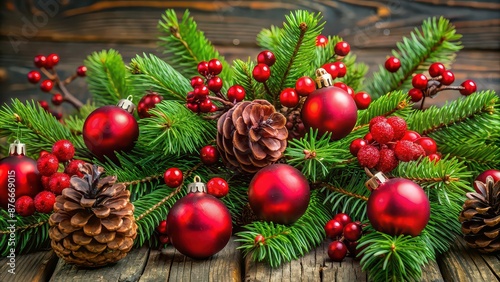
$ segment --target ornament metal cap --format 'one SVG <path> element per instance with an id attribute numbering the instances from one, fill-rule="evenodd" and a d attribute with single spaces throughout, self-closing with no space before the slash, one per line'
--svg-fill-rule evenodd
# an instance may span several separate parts
<path id="1" fill-rule="evenodd" d="M 318 68 L 316 71 L 316 77 L 315 79 L 316 85 L 318 89 L 326 87 L 333 86 L 333 81 L 332 77 L 326 70 L 322 68 Z"/>
<path id="2" fill-rule="evenodd" d="M 121 99 L 117 104 L 117 106 L 123 109 L 132 114 L 134 111 L 136 107 L 133 103 L 132 100 L 133 97 L 134 96 L 130 95 L 126 98 L 128 99 Z"/>
<path id="3" fill-rule="evenodd" d="M 9 153 L 11 155 L 25 155 L 26 153 L 26 146 L 23 142 L 22 144 L 17 138 L 14 142 L 10 144 Z"/>
<path id="4" fill-rule="evenodd" d="M 370 191 L 375 190 L 380 186 L 380 184 L 387 182 L 388 178 L 381 172 L 379 172 L 374 175 L 367 181 L 366 180 L 365 185 Z"/>
<path id="5" fill-rule="evenodd" d="M 194 182 L 189 184 L 188 185 L 187 187 L 188 193 L 196 193 L 198 192 L 207 193 L 207 189 L 205 183 L 201 182 L 201 178 L 199 176 L 195 176 L 194 178 Z"/>

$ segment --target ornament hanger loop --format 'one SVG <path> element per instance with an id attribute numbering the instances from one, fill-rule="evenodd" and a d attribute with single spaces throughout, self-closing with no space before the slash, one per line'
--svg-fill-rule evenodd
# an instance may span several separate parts
<path id="1" fill-rule="evenodd" d="M 201 179 L 197 174 L 194 178 L 194 182 L 189 184 L 188 185 L 187 187 L 188 193 L 192 193 L 201 192 L 206 193 L 207 191 L 205 183 L 201 182 Z"/>
<path id="2" fill-rule="evenodd" d="M 194 182 L 201 182 L 201 179 L 197 174 L 194 178 Z"/>
<path id="3" fill-rule="evenodd" d="M 126 99 L 130 101 L 134 100 L 133 99 L 133 96 L 131 95 L 129 95 Z"/>

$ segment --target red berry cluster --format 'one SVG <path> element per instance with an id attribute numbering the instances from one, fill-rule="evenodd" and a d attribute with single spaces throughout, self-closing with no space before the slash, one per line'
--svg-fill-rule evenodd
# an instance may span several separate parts
<path id="1" fill-rule="evenodd" d="M 276 61 L 276 59 L 275 54 L 268 50 L 263 50 L 265 51 L 260 52 L 257 57 L 257 64 L 254 68 L 252 72 L 252 75 L 255 80 L 262 83 L 266 82 L 269 78 L 271 74 L 271 72 L 270 68 Z"/>
<path id="2" fill-rule="evenodd" d="M 164 220 L 160 222 L 156 229 L 156 232 L 157 230 L 159 236 L 159 240 L 162 245 L 168 244 L 171 241 L 169 241 L 167 225 L 167 221 L 165 220 Z"/>
<path id="3" fill-rule="evenodd" d="M 226 180 L 220 177 L 214 177 L 207 182 L 207 190 L 208 194 L 210 194 L 218 198 L 221 198 L 225 196 L 229 193 L 229 186 Z"/>
<path id="4" fill-rule="evenodd" d="M 325 224 L 324 228 L 327 238 L 335 240 L 329 244 L 328 251 L 328 255 L 332 261 L 341 262 L 346 256 L 348 252 L 354 257 L 359 253 L 356 249 L 358 242 L 362 235 L 362 227 L 360 222 L 353 222 L 349 215 L 343 213 L 339 213 L 334 216 L 334 218 Z"/>
<path id="5" fill-rule="evenodd" d="M 429 137 L 421 137 L 416 131 L 407 130 L 407 125 L 404 119 L 394 116 L 388 118 L 381 116 L 377 116 L 370 121 L 369 128 L 369 132 L 363 139 L 359 138 L 352 141 L 349 148 L 351 153 L 358 158 L 359 164 L 364 167 L 377 169 L 378 171 L 389 172 L 396 168 L 400 161 L 406 162 L 418 159 L 423 156 L 428 156 L 430 160 L 438 161 L 440 156 L 437 152 L 437 146 L 435 141 Z"/>
<path id="6" fill-rule="evenodd" d="M 335 81 L 334 86 L 340 88 L 344 90 L 352 97 L 356 104 L 358 109 L 360 110 L 367 109 L 369 106 L 371 102 L 371 97 L 367 92 L 363 91 L 356 93 L 354 91 L 351 87 L 342 82 L 336 82 Z"/>
<path id="7" fill-rule="evenodd" d="M 156 106 L 156 104 L 160 103 L 162 100 L 162 96 L 155 92 L 152 91 L 142 97 L 139 102 L 137 107 L 137 111 L 140 118 L 145 118 L 153 116 L 148 112 L 148 111 Z"/>
<path id="8" fill-rule="evenodd" d="M 447 70 L 443 64 L 439 62 L 432 63 L 428 69 L 429 75 L 432 77 L 429 78 L 423 73 L 416 74 L 412 79 L 413 88 L 409 90 L 408 94 L 413 102 L 418 102 L 425 97 L 433 97 L 439 92 L 445 90 L 459 90 L 462 95 L 467 96 L 477 91 L 476 83 L 472 80 L 466 80 L 459 86 L 450 86 L 455 80 L 454 74 L 451 70 Z"/>
<path id="9" fill-rule="evenodd" d="M 286 88 L 281 91 L 280 96 L 280 103 L 285 107 L 291 108 L 295 107 L 299 104 L 300 100 L 300 96 L 305 97 L 312 93 L 312 92 L 316 90 L 316 86 L 314 80 L 307 76 L 303 76 L 296 81 L 295 88 Z"/>

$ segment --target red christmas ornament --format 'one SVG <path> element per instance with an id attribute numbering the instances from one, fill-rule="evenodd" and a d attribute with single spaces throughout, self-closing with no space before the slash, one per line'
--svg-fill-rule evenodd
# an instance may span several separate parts
<path id="1" fill-rule="evenodd" d="M 476 83 L 472 80 L 466 80 L 460 85 L 465 88 L 463 89 L 461 89 L 460 92 L 462 95 L 467 96 L 475 92 L 476 92 L 477 88 Z"/>
<path id="2" fill-rule="evenodd" d="M 310 194 L 309 184 L 307 180 L 301 172 L 292 166 L 284 164 L 273 164 L 262 169 L 255 174 L 249 186 L 248 194 L 249 198 L 249 203 L 254 213 L 261 219 L 281 224 L 291 224 L 300 218 L 305 212 L 309 204 Z"/>
<path id="3" fill-rule="evenodd" d="M 339 41 L 334 47 L 334 53 L 340 56 L 346 56 L 350 51 L 350 46 L 347 42 L 343 41 Z"/>
<path id="4" fill-rule="evenodd" d="M 83 128 L 83 137 L 85 144 L 90 151 L 99 158 L 102 159 L 106 156 L 113 160 L 117 160 L 114 151 L 130 151 L 134 146 L 139 134 L 139 128 L 137 122 L 131 114 L 135 107 L 131 101 L 127 99 L 119 100 L 118 106 L 103 106 L 93 111 L 86 119 Z"/>
<path id="5" fill-rule="evenodd" d="M 211 59 L 208 63 L 208 72 L 212 75 L 216 75 L 221 73 L 223 67 L 221 62 L 217 59 Z"/>
<path id="6" fill-rule="evenodd" d="M 350 95 L 345 91 L 337 87 L 333 87 L 332 77 L 324 70 L 320 68 L 316 72 L 317 76 L 316 81 L 318 89 L 308 96 L 302 108 L 301 117 L 306 127 L 318 129 L 320 136 L 327 132 L 332 132 L 332 139 L 338 140 L 346 136 L 351 132 L 355 125 L 357 120 L 357 108 L 356 104 Z"/>
<path id="7" fill-rule="evenodd" d="M 10 145 L 9 154 L 10 155 L 0 160 L 0 206 L 5 209 L 12 208 L 15 203 L 15 200 L 23 196 L 29 196 L 33 198 L 36 194 L 42 190 L 42 186 L 40 176 L 37 167 L 36 161 L 24 155 L 26 153 L 25 144 L 21 144 L 19 140 L 16 140 Z"/>
<path id="8" fill-rule="evenodd" d="M 64 102 L 64 98 L 62 94 L 58 93 L 57 93 L 53 95 L 51 99 L 52 103 L 57 106 L 60 105 Z"/>
<path id="9" fill-rule="evenodd" d="M 192 258 L 199 259 L 207 258 L 215 254 L 224 248 L 230 239 L 232 231 L 232 222 L 230 213 L 226 206 L 219 200 L 213 196 L 206 193 L 206 187 L 204 183 L 201 183 L 199 177 L 195 177 L 195 182 L 188 185 L 188 194 L 176 202 L 169 211 L 167 218 L 167 228 L 170 241 L 173 246 L 181 253 Z"/>
<path id="10" fill-rule="evenodd" d="M 418 236 L 428 223 L 430 216 L 430 205 L 428 197 L 422 188 L 414 182 L 403 178 L 399 178 L 387 179 L 383 173 L 379 172 L 369 180 L 366 184 L 369 189 L 373 190 L 367 202 L 367 216 L 372 226 L 378 231 L 394 236 L 402 234 L 414 236 Z"/>
<path id="11" fill-rule="evenodd" d="M 301 96 L 307 96 L 311 93 L 316 90 L 316 86 L 314 80 L 311 78 L 307 76 L 303 76 L 296 81 L 295 87 L 295 91 Z"/>
<path id="12" fill-rule="evenodd" d="M 79 166 L 80 165 L 84 165 L 85 163 L 84 161 L 80 160 L 71 160 L 65 168 L 64 173 L 68 174 L 70 177 L 74 175 L 75 175 L 80 178 L 81 178 L 85 175 L 80 171 Z"/>
<path id="13" fill-rule="evenodd" d="M 40 89 L 45 92 L 50 92 L 52 89 L 54 85 L 53 81 L 49 79 L 45 79 L 47 80 L 42 81 L 40 85 Z"/>
<path id="14" fill-rule="evenodd" d="M 155 92 L 151 92 L 143 96 L 140 100 L 137 107 L 138 114 L 140 118 L 145 118 L 153 116 L 148 112 L 148 111 L 155 107 L 156 105 L 162 101 L 162 96 Z"/>

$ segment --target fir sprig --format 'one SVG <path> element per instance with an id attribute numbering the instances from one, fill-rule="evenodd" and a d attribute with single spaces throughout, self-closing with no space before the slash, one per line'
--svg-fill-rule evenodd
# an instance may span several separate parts
<path id="1" fill-rule="evenodd" d="M 11 248 L 15 247 L 16 254 L 25 253 L 33 250 L 37 250 L 49 246 L 49 239 L 48 234 L 49 228 L 48 219 L 50 215 L 46 214 L 38 213 L 32 216 L 25 217 L 17 215 L 15 217 L 14 229 L 11 229 L 12 223 L 7 221 L 11 218 L 9 213 L 4 209 L 0 209 L 0 257 L 4 257 L 9 254 Z M 11 233 L 14 230 L 15 237 L 11 237 Z M 8 239 L 15 238 L 15 241 L 10 240 Z"/>
<path id="2" fill-rule="evenodd" d="M 252 71 L 256 64 L 256 63 L 250 60 L 250 57 L 246 62 L 236 59 L 238 60 L 233 61 L 234 79 L 235 84 L 241 85 L 245 90 L 246 96 L 245 94 L 245 99 L 250 100 L 260 99 L 263 98 L 265 92 L 263 84 L 258 82 L 254 80 L 252 75 Z"/>
<path id="3" fill-rule="evenodd" d="M 412 110 L 411 108 L 412 104 L 409 99 L 409 97 L 406 92 L 400 91 L 394 91 L 383 97 L 383 99 L 377 99 L 371 103 L 368 109 L 362 111 L 358 111 L 358 118 L 356 127 L 365 126 L 369 124 L 370 120 L 374 117 L 379 116 L 383 116 L 396 115 L 405 118 Z"/>

